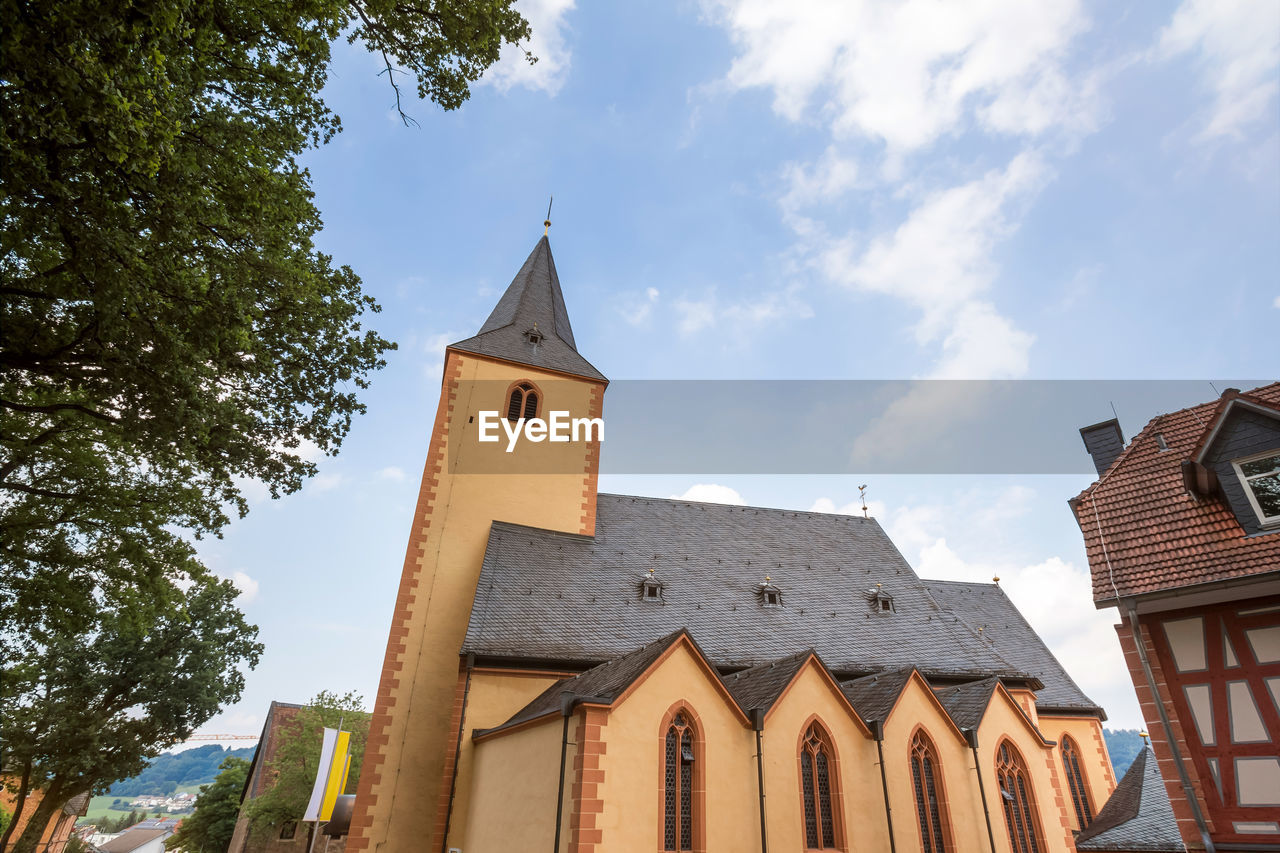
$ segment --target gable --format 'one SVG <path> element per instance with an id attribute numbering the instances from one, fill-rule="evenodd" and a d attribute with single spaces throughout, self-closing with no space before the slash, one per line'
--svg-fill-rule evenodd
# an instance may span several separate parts
<path id="1" fill-rule="evenodd" d="M 1001 685 L 996 686 L 978 729 L 981 743 L 992 745 L 1003 735 L 1007 735 L 1015 740 L 1022 747 L 1048 747 L 1052 745 L 1029 718 L 1013 696 Z"/>
<path id="2" fill-rule="evenodd" d="M 1255 405 L 1238 398 L 1232 400 L 1222 414 L 1195 460 L 1214 473 L 1222 495 L 1246 534 L 1256 534 L 1277 528 L 1262 524 L 1233 461 L 1255 457 L 1268 451 L 1280 452 L 1280 413 L 1268 407 Z"/>
<path id="3" fill-rule="evenodd" d="M 797 713 L 804 715 L 816 713 L 827 720 L 834 716 L 843 716 L 849 719 L 862 735 L 869 738 L 871 731 L 855 710 L 830 673 L 816 656 L 811 654 L 769 709 L 765 717 L 766 725 L 777 716 L 793 715 Z"/>
<path id="4" fill-rule="evenodd" d="M 964 734 L 939 700 L 927 683 L 918 672 L 913 671 L 884 720 L 886 728 L 892 723 L 896 727 L 901 726 L 905 732 L 929 720 L 941 724 L 925 726 L 936 733 L 939 729 L 947 729 L 961 744 L 965 743 Z"/>

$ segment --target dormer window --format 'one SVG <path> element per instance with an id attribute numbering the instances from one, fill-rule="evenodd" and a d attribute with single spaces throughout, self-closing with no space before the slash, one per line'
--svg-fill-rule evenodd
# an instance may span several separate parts
<path id="1" fill-rule="evenodd" d="M 872 610 L 881 613 L 889 614 L 896 612 L 893 597 L 892 595 L 884 590 L 879 583 L 876 586 L 867 590 L 864 594 L 867 599 Z"/>
<path id="2" fill-rule="evenodd" d="M 756 596 L 762 607 L 769 608 L 777 608 L 782 606 L 782 597 L 780 588 L 773 583 L 770 576 L 766 576 L 764 581 L 756 586 L 755 591 Z"/>
<path id="3" fill-rule="evenodd" d="M 535 347 L 543 341 L 545 336 L 540 331 L 535 323 L 533 327 L 524 332 L 524 337 L 531 345 Z"/>
<path id="4" fill-rule="evenodd" d="M 508 403 L 506 416 L 509 421 L 518 422 L 521 418 L 528 420 L 537 416 L 539 404 L 539 394 L 535 386 L 528 382 L 521 382 L 512 386 L 508 395 Z"/>
<path id="5" fill-rule="evenodd" d="M 663 582 L 655 577 L 652 569 L 640 580 L 640 585 L 641 599 L 646 602 L 659 603 L 663 602 Z"/>
<path id="6" fill-rule="evenodd" d="M 1245 494 L 1263 526 L 1280 525 L 1280 451 L 1273 450 L 1260 455 L 1232 461 L 1232 465 L 1244 488 Z"/>

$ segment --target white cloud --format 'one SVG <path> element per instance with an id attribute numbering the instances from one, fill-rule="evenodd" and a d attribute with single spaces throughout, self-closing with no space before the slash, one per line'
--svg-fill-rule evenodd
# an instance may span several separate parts
<path id="1" fill-rule="evenodd" d="M 1280 309 L 1280 296 L 1277 296 L 1273 303 L 1273 307 Z"/>
<path id="2" fill-rule="evenodd" d="M 800 286 L 792 284 L 775 290 L 753 295 L 734 301 L 722 301 L 714 291 L 701 299 L 681 298 L 674 303 L 680 318 L 678 327 L 682 335 L 691 335 L 710 327 L 722 324 L 741 334 L 766 324 L 792 319 L 803 319 L 813 316 L 812 308 L 800 296 Z"/>
<path id="3" fill-rule="evenodd" d="M 1160 35 L 1156 56 L 1165 59 L 1186 54 L 1195 54 L 1199 72 L 1205 85 L 1213 91 L 1214 109 L 1198 136 L 1202 141 L 1224 136 L 1239 138 L 1246 127 L 1260 120 L 1274 118 L 1274 101 L 1280 89 L 1280 5 L 1272 0 L 1185 0 Z"/>
<path id="4" fill-rule="evenodd" d="M 924 0 L 792 0 L 786 4 L 764 0 L 722 0 L 710 4 L 710 14 L 727 28 L 738 50 L 725 81 L 733 88 L 765 87 L 773 90 L 775 111 L 795 122 L 815 113 L 839 137 L 859 136 L 883 141 L 891 152 L 916 150 L 972 122 L 989 132 L 1014 135 L 1037 135 L 1052 127 L 1091 127 L 1093 110 L 1091 90 L 1068 79 L 1063 66 L 1072 39 L 1090 25 L 1078 0 L 996 0 L 947 4 Z"/>
<path id="5" fill-rule="evenodd" d="M 641 294 L 628 294 L 622 300 L 618 310 L 625 321 L 634 326 L 640 326 L 647 322 L 660 298 L 660 291 L 654 287 L 649 287 Z"/>
<path id="6" fill-rule="evenodd" d="M 240 592 L 236 602 L 240 605 L 245 605 L 256 600 L 259 590 L 259 582 L 241 570 L 237 570 L 232 572 L 229 579 Z"/>
<path id="7" fill-rule="evenodd" d="M 828 278 L 856 290 L 893 296 L 908 302 L 922 313 L 914 333 L 919 344 L 940 343 L 940 360 L 934 375 L 939 378 L 1001 378 L 1019 376 L 1026 372 L 1032 336 L 1020 330 L 982 298 L 1000 271 L 992 256 L 998 244 L 1017 229 L 1011 212 L 1044 186 L 1050 171 L 1036 152 L 1022 152 L 1002 170 L 992 170 L 976 180 L 927 194 L 893 233 L 881 235 L 859 247 L 852 236 L 835 241 L 821 251 L 820 266 Z"/>
<path id="8" fill-rule="evenodd" d="M 515 87 L 540 90 L 554 96 L 562 87 L 570 65 L 571 53 L 565 41 L 566 14 L 575 7 L 574 0 L 517 0 L 515 7 L 530 23 L 532 33 L 529 43 L 519 46 L 503 45 L 500 60 L 486 72 L 481 82 L 493 85 L 501 92 L 506 92 Z M 529 64 L 525 55 L 525 49 L 537 57 L 537 63 Z"/>
<path id="9" fill-rule="evenodd" d="M 398 482 L 405 480 L 406 476 L 405 472 L 400 468 L 396 466 L 389 466 L 381 469 L 377 474 L 380 479 Z"/>
<path id="10" fill-rule="evenodd" d="M 737 491 L 727 486 L 716 484 L 696 484 L 687 489 L 683 494 L 670 496 L 670 499 L 736 505 L 746 505 L 746 502 Z"/>
<path id="11" fill-rule="evenodd" d="M 343 476 L 338 473 L 330 473 L 326 474 L 318 474 L 312 479 L 311 483 L 312 489 L 316 492 L 325 492 L 330 491 L 338 487 L 343 481 Z"/>

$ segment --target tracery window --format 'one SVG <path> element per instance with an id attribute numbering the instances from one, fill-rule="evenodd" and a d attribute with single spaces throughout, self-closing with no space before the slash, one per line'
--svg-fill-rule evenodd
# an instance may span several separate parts
<path id="1" fill-rule="evenodd" d="M 1037 814 L 1033 790 L 1025 762 L 1015 746 L 1006 739 L 998 747 L 996 759 L 996 774 L 1007 829 L 1013 853 L 1039 853 L 1045 848 Z"/>
<path id="2" fill-rule="evenodd" d="M 838 820 L 835 808 L 838 803 L 838 794 L 833 795 L 833 791 L 838 789 L 835 778 L 835 762 L 829 736 L 820 724 L 815 721 L 807 729 L 800 747 L 800 766 L 806 848 L 820 850 L 837 848 Z"/>
<path id="3" fill-rule="evenodd" d="M 693 850 L 694 838 L 694 788 L 695 738 L 689 714 L 683 710 L 675 714 L 666 730 L 664 742 L 664 798 L 663 821 L 663 850 L 678 853 Z"/>
<path id="4" fill-rule="evenodd" d="M 539 397 L 537 388 L 527 381 L 517 383 L 510 388 L 506 416 L 509 421 L 515 422 L 523 418 L 527 420 L 536 417 L 538 413 Z"/>
<path id="5" fill-rule="evenodd" d="M 1078 746 L 1070 736 L 1063 735 L 1062 739 L 1061 754 L 1076 815 L 1080 829 L 1087 828 L 1094 818 L 1085 784 Z"/>
<path id="6" fill-rule="evenodd" d="M 916 730 L 910 745 L 910 763 L 923 853 L 945 853 L 950 849 L 947 843 L 946 805 L 943 793 L 940 767 L 935 747 L 923 730 Z"/>

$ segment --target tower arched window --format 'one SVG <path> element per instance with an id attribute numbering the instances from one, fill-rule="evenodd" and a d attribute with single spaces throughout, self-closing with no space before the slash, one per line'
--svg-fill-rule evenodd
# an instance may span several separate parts
<path id="1" fill-rule="evenodd" d="M 700 810 L 702 805 L 700 793 L 699 740 L 694 724 L 694 716 L 688 708 L 680 708 L 668 716 L 663 735 L 663 767 L 662 850 L 678 853 L 700 849 Z"/>
<path id="2" fill-rule="evenodd" d="M 839 789 L 835 756 L 830 736 L 821 724 L 814 720 L 807 728 L 800 745 L 799 760 L 806 850 L 839 849 L 841 830 L 839 807 Z"/>
<path id="3" fill-rule="evenodd" d="M 1076 816 L 1081 830 L 1088 827 L 1094 817 L 1085 783 L 1079 747 L 1069 735 L 1063 735 L 1061 742 L 1061 755 Z"/>
<path id="4" fill-rule="evenodd" d="M 1041 853 L 1045 848 L 1032 786 L 1025 762 L 1016 747 L 1006 739 L 999 746 L 996 756 L 996 775 L 1008 834 L 1013 853 Z"/>
<path id="5" fill-rule="evenodd" d="M 540 395 L 536 386 L 527 381 L 520 381 L 509 388 L 506 417 L 509 421 L 516 422 L 523 418 L 527 420 L 537 417 L 539 409 Z"/>
<path id="6" fill-rule="evenodd" d="M 923 729 L 917 729 L 910 744 L 909 756 L 922 851 L 926 853 L 946 853 L 952 849 L 949 840 L 948 816 L 941 771 L 936 748 Z"/>

